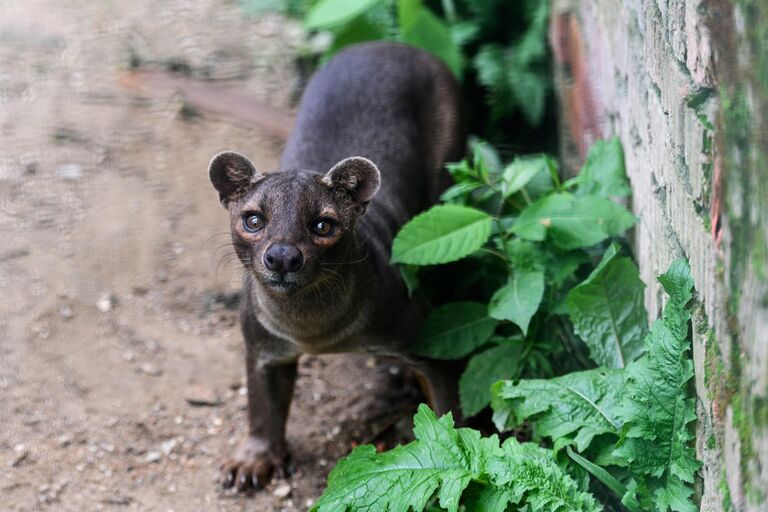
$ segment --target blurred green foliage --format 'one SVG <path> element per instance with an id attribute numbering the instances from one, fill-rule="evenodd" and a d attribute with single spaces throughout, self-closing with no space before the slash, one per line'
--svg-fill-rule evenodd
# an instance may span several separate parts
<path id="1" fill-rule="evenodd" d="M 250 14 L 277 11 L 301 19 L 310 39 L 316 43 L 306 45 L 318 65 L 349 44 L 373 40 L 396 40 L 427 50 L 443 60 L 464 86 L 470 131 L 497 145 L 502 153 L 512 153 L 554 150 L 555 136 L 549 49 L 547 43 L 548 1 L 541 0 L 238 0 L 244 11 Z"/>

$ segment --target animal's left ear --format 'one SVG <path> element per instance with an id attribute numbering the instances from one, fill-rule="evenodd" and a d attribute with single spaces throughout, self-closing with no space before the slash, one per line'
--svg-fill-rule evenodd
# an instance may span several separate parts
<path id="1" fill-rule="evenodd" d="M 351 157 L 342 160 L 332 167 L 323 178 L 323 182 L 334 188 L 339 188 L 345 191 L 364 209 L 378 191 L 381 183 L 381 173 L 374 163 L 364 157 Z"/>
<path id="2" fill-rule="evenodd" d="M 212 184 L 219 193 L 220 201 L 225 207 L 234 193 L 251 183 L 254 183 L 263 177 L 263 174 L 258 171 L 253 164 L 245 155 L 231 151 L 225 151 L 219 153 L 213 157 L 209 164 L 209 177 Z"/>

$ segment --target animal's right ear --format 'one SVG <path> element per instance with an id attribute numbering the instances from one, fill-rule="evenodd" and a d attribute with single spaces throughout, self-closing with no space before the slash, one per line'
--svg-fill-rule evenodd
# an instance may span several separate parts
<path id="1" fill-rule="evenodd" d="M 225 206 L 233 194 L 245 186 L 256 182 L 263 176 L 246 156 L 240 153 L 229 151 L 225 151 L 219 153 L 213 157 L 208 168 L 210 181 L 219 194 L 221 203 Z"/>

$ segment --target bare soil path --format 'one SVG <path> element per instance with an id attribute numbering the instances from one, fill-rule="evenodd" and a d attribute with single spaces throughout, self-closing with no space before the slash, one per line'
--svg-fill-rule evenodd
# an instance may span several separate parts
<path id="1" fill-rule="evenodd" d="M 233 305 L 240 273 L 227 246 L 227 220 L 204 173 L 210 156 L 225 147 L 245 151 L 266 170 L 275 166 L 281 147 L 280 131 L 221 116 L 191 115 L 174 95 L 141 96 L 120 82 L 121 73 L 136 63 L 151 68 L 183 67 L 195 78 L 231 88 L 286 111 L 295 80 L 291 63 L 301 36 L 295 27 L 276 17 L 245 18 L 235 2 L 226 0 L 160 1 L 6 0 L 0 3 L 0 512 L 41 510 L 242 511 L 305 510 L 318 495 L 335 460 L 369 437 L 383 405 L 402 395 L 398 369 L 356 355 L 303 359 L 288 431 L 299 473 L 251 497 L 219 491 L 213 480 L 217 467 L 245 431 L 242 346 Z"/>

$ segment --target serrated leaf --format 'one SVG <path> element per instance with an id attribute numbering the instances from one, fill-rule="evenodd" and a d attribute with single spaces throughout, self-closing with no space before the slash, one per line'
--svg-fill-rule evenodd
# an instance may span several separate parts
<path id="1" fill-rule="evenodd" d="M 581 490 L 575 480 L 557 465 L 551 452 L 531 443 L 520 443 L 514 438 L 508 438 L 502 446 L 503 454 L 495 456 L 488 464 L 488 471 L 495 486 L 502 488 L 509 487 L 511 491 L 511 502 L 516 504 L 520 510 L 543 511 L 601 511 L 602 509 L 590 494 Z"/>
<path id="2" fill-rule="evenodd" d="M 412 349 L 415 353 L 437 359 L 456 359 L 465 356 L 484 343 L 491 337 L 497 324 L 497 320 L 489 317 L 487 308 L 484 304 L 471 302 L 450 303 L 435 309 L 430 313 L 420 334 L 419 339 Z"/>
<path id="3" fill-rule="evenodd" d="M 627 196 L 632 192 L 626 175 L 623 150 L 618 136 L 608 140 L 599 140 L 593 143 L 590 149 L 585 163 L 580 172 L 580 182 L 576 195 L 596 195 L 606 198 L 613 196 Z"/>
<path id="4" fill-rule="evenodd" d="M 526 335 L 531 318 L 537 311 L 543 297 L 544 285 L 544 273 L 536 270 L 520 270 L 515 272 L 508 284 L 496 291 L 491 299 L 488 308 L 490 316 L 497 319 L 513 321 Z"/>
<path id="5" fill-rule="evenodd" d="M 691 499 L 695 474 L 700 465 L 695 456 L 689 424 L 696 419 L 694 399 L 688 396 L 689 381 L 693 378 L 693 366 L 688 353 L 691 345 L 687 339 L 690 313 L 685 307 L 692 295 L 693 282 L 687 262 L 678 259 L 659 280 L 670 297 L 664 310 L 663 318 L 654 322 L 646 339 L 646 355 L 627 367 L 625 398 L 619 410 L 619 416 L 624 422 L 623 436 L 613 455 L 626 461 L 631 473 L 642 484 L 642 488 L 653 491 L 656 510 L 663 512 L 670 509 L 680 512 L 695 511 L 696 507 Z"/>
<path id="6" fill-rule="evenodd" d="M 461 494 L 472 478 L 477 475 L 472 471 L 483 461 L 483 453 L 477 453 L 485 447 L 479 435 L 462 437 L 453 426 L 453 421 L 449 414 L 439 419 L 423 404 L 414 419 L 416 441 L 381 454 L 377 454 L 374 447 L 367 445 L 359 447 L 339 462 L 329 476 L 328 487 L 312 509 L 321 512 L 339 512 L 365 510 L 372 512 L 405 511 L 411 509 L 418 511 L 423 510 L 431 496 L 437 491 L 441 507 L 453 512 L 457 511 Z"/>
<path id="7" fill-rule="evenodd" d="M 684 260 L 675 260 L 671 264 L 667 272 L 657 278 L 669 296 L 667 303 L 664 308 L 663 317 L 664 324 L 668 327 L 677 339 L 684 340 L 688 332 L 688 324 L 690 320 L 690 313 L 686 310 L 686 306 L 693 296 L 692 290 L 694 286 L 688 263 Z"/>
<path id="8" fill-rule="evenodd" d="M 476 209 L 457 205 L 438 205 L 415 217 L 401 228 L 393 243 L 392 252 L 392 262 L 425 265 L 445 263 L 458 260 L 474 252 L 483 246 L 491 234 L 492 218 L 486 213 Z"/>
<path id="9" fill-rule="evenodd" d="M 504 168 L 502 175 L 501 188 L 502 196 L 506 198 L 522 189 L 539 173 L 548 172 L 549 157 L 545 156 L 518 158 Z"/>
<path id="10" fill-rule="evenodd" d="M 494 383 L 503 379 L 510 379 L 518 376 L 521 351 L 521 346 L 504 342 L 475 355 L 471 358 L 459 382 L 460 399 L 462 411 L 465 417 L 473 416 L 489 405 L 491 398 L 491 387 Z"/>
<path id="11" fill-rule="evenodd" d="M 521 212 L 511 230 L 523 239 L 542 241 L 548 236 L 555 245 L 563 249 L 573 249 L 595 245 L 611 236 L 621 234 L 635 223 L 635 217 L 623 207 L 607 199 L 594 196 L 576 197 L 568 193 L 557 193 L 543 197 L 527 207 Z"/>
<path id="12" fill-rule="evenodd" d="M 570 291 L 566 301 L 570 317 L 577 335 L 581 337 L 589 348 L 591 358 L 597 365 L 612 368 L 622 368 L 642 355 L 644 347 L 643 339 L 647 332 L 647 318 L 643 295 L 644 285 L 639 277 L 639 270 L 630 258 L 618 256 L 618 247 L 614 244 L 605 253 L 602 260 L 589 277 Z"/>
<path id="13" fill-rule="evenodd" d="M 361 446 L 339 462 L 329 476 L 327 489 L 312 508 L 312 512 L 403 512 L 407 511 L 422 512 L 432 496 L 436 496 L 441 507 L 451 512 L 456 512 L 461 498 L 470 481 L 476 482 L 470 500 L 476 505 L 475 512 L 502 512 L 508 503 L 516 503 L 519 510 L 544 511 L 599 511 L 592 495 L 580 490 L 574 480 L 558 466 L 549 452 L 531 444 L 522 445 L 514 439 L 509 439 L 500 447 L 497 435 L 482 438 L 478 431 L 466 428 L 455 429 L 450 414 L 438 419 L 430 409 L 422 404 L 414 419 L 415 442 L 378 454 L 372 446 Z"/>
<path id="14" fill-rule="evenodd" d="M 550 379 L 536 379 L 501 382 L 493 386 L 493 397 L 494 421 L 498 429 L 503 431 L 518 426 L 528 419 L 534 423 L 536 434 L 556 441 L 567 436 L 573 436 L 578 451 L 584 451 L 595 436 L 606 433 L 618 434 L 621 428 L 617 413 L 623 387 L 623 373 L 614 370 L 597 369 L 572 373 Z"/>
<path id="15" fill-rule="evenodd" d="M 304 19 L 304 25 L 310 29 L 326 29 L 336 27 L 344 23 L 353 19 L 374 6 L 378 0 L 321 0 L 309 9 Z"/>

